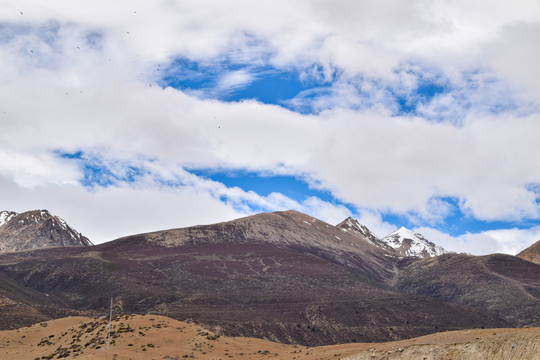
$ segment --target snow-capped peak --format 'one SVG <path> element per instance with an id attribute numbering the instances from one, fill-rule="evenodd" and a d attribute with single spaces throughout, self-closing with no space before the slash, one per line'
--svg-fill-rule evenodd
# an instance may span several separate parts
<path id="1" fill-rule="evenodd" d="M 404 227 L 402 227 L 381 239 L 385 243 L 396 250 L 400 255 L 405 256 L 418 257 L 423 258 L 428 257 L 432 257 L 444 254 L 446 252 L 442 247 L 435 244 L 426 239 L 423 235 L 414 232 Z"/>
<path id="2" fill-rule="evenodd" d="M 67 224 L 66 221 L 57 216 L 53 215 L 48 210 L 32 210 L 20 214 L 9 211 L 0 211 L 0 253 L 5 252 L 55 246 L 92 246 L 90 240 Z"/>
<path id="3" fill-rule="evenodd" d="M 391 233 L 390 235 L 398 235 L 403 238 L 408 238 L 412 239 L 416 237 L 424 237 L 420 234 L 416 233 L 411 230 L 407 229 L 406 227 L 402 226 L 397 230 Z"/>

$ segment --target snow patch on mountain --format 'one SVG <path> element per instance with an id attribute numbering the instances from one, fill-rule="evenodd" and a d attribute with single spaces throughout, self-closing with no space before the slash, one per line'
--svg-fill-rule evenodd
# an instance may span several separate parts
<path id="1" fill-rule="evenodd" d="M 17 213 L 9 211 L 0 211 L 0 227 L 2 226 L 11 220 Z"/>

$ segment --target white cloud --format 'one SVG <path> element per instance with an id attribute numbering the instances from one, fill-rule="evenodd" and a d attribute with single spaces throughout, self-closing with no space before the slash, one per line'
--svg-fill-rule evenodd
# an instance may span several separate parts
<path id="1" fill-rule="evenodd" d="M 342 221 L 347 217 L 351 216 L 351 212 L 345 206 L 341 205 L 335 205 L 328 202 L 322 200 L 316 197 L 310 197 L 304 201 L 301 206 L 298 210 L 305 213 L 309 214 L 330 224 L 334 225 Z"/>
<path id="2" fill-rule="evenodd" d="M 509 23 L 497 30 L 499 37 L 495 40 L 484 45 L 486 54 L 491 59 L 490 64 L 499 75 L 513 84 L 516 92 L 521 96 L 538 104 L 538 100 L 540 96 L 540 84 L 537 80 L 540 76 L 540 70 L 537 65 L 540 61 L 540 50 L 534 44 L 534 39 L 540 37 L 540 22 L 537 18 L 534 22 L 523 20 Z"/>
<path id="3" fill-rule="evenodd" d="M 46 209 L 66 220 L 69 224 L 96 243 L 112 240 L 119 237 L 137 233 L 202 224 L 235 219 L 245 214 L 220 201 L 204 190 L 192 187 L 174 188 L 162 188 L 140 184 L 136 186 L 113 186 L 106 188 L 97 188 L 91 191 L 77 184 L 65 185 L 48 184 L 32 188 L 21 187 L 0 176 L 0 194 L 2 208 L 20 212 L 32 209 Z"/>
<path id="4" fill-rule="evenodd" d="M 522 46 L 502 39 L 499 31 L 520 21 L 531 25 L 540 20 L 539 4 L 533 0 L 512 2 L 500 1 L 453 2 L 441 1 L 374 1 L 354 2 L 314 1 L 309 3 L 278 1 L 267 4 L 248 1 L 212 1 L 183 3 L 118 1 L 114 4 L 104 1 L 94 1 L 92 7 L 86 7 L 66 1 L 50 1 L 46 3 L 22 0 L 15 4 L 3 4 L 2 21 L 32 24 L 54 19 L 63 24 L 76 24 L 105 34 L 104 50 L 112 54 L 115 61 L 138 55 L 143 59 L 156 61 L 174 54 L 180 54 L 193 59 L 205 60 L 226 55 L 243 62 L 258 61 L 262 54 L 271 54 L 275 65 L 296 65 L 306 63 L 332 64 L 351 73 L 376 73 L 390 76 L 395 67 L 408 58 L 420 59 L 425 58 L 447 65 L 462 65 L 466 60 L 477 59 L 484 49 L 481 45 L 501 41 L 511 48 Z M 497 56 L 508 56 L 497 51 Z M 523 35 L 531 35 L 526 29 Z M 507 54 L 513 52 L 505 47 Z"/>
<path id="5" fill-rule="evenodd" d="M 486 255 L 496 253 L 503 253 L 513 255 L 517 254 L 531 245 L 540 239 L 540 227 L 536 226 L 529 229 L 519 229 L 515 228 L 485 231 L 477 233 L 469 233 L 456 237 L 432 228 L 426 227 L 415 228 L 414 230 L 422 234 L 431 241 L 450 251 L 470 253 L 474 255 Z"/>
<path id="6" fill-rule="evenodd" d="M 56 183 L 61 184 L 72 184 L 77 182 L 79 173 L 75 168 L 57 158 L 51 154 L 40 154 L 32 155 L 21 153 L 0 150 L 0 174 L 12 179 L 13 182 L 22 187 L 32 187 L 44 184 Z"/>

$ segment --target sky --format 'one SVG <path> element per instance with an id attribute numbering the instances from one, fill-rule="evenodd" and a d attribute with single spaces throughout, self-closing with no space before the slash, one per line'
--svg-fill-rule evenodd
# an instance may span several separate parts
<path id="1" fill-rule="evenodd" d="M 335 225 L 350 215 L 381 237 L 404 225 L 449 250 L 479 255 L 497 252 L 515 254 L 540 239 L 540 46 L 540 1 L 463 0 L 267 1 L 147 1 L 0 0 L 0 210 L 49 209 L 97 244 L 135 233 L 225 221 L 256 213 L 294 209 Z"/>

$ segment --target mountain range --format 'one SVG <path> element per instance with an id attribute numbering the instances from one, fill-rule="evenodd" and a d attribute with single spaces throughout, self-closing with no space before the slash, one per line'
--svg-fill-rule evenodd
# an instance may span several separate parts
<path id="1" fill-rule="evenodd" d="M 91 241 L 71 227 L 61 218 L 51 214 L 46 210 L 32 210 L 20 214 L 10 211 L 0 211 L 0 253 L 31 249 L 52 247 L 92 246 Z M 371 244 L 389 251 L 395 250 L 396 255 L 422 258 L 440 255 L 446 252 L 443 248 L 425 239 L 421 234 L 413 232 L 403 227 L 380 239 L 366 227 L 350 216 L 342 222 L 336 226 L 344 231 L 348 231 Z"/>
<path id="2" fill-rule="evenodd" d="M 381 240 L 352 218 L 335 226 L 296 211 L 259 214 L 227 222 L 132 235 L 94 246 L 55 247 L 0 253 L 0 328 L 7 329 L 73 314 L 94 315 L 107 313 L 112 296 L 116 313 L 147 313 L 167 315 L 179 320 L 189 320 L 209 327 L 216 332 L 232 336 L 251 336 L 295 344 L 318 345 L 360 341 L 388 341 L 456 329 L 540 326 L 540 265 L 514 256 L 498 254 L 483 256 L 445 253 L 419 235 L 402 229 Z M 0 228 L 0 232 L 17 217 L 8 214 L 1 219 L 11 218 Z M 417 249 L 417 243 L 422 243 L 430 249 Z"/>

